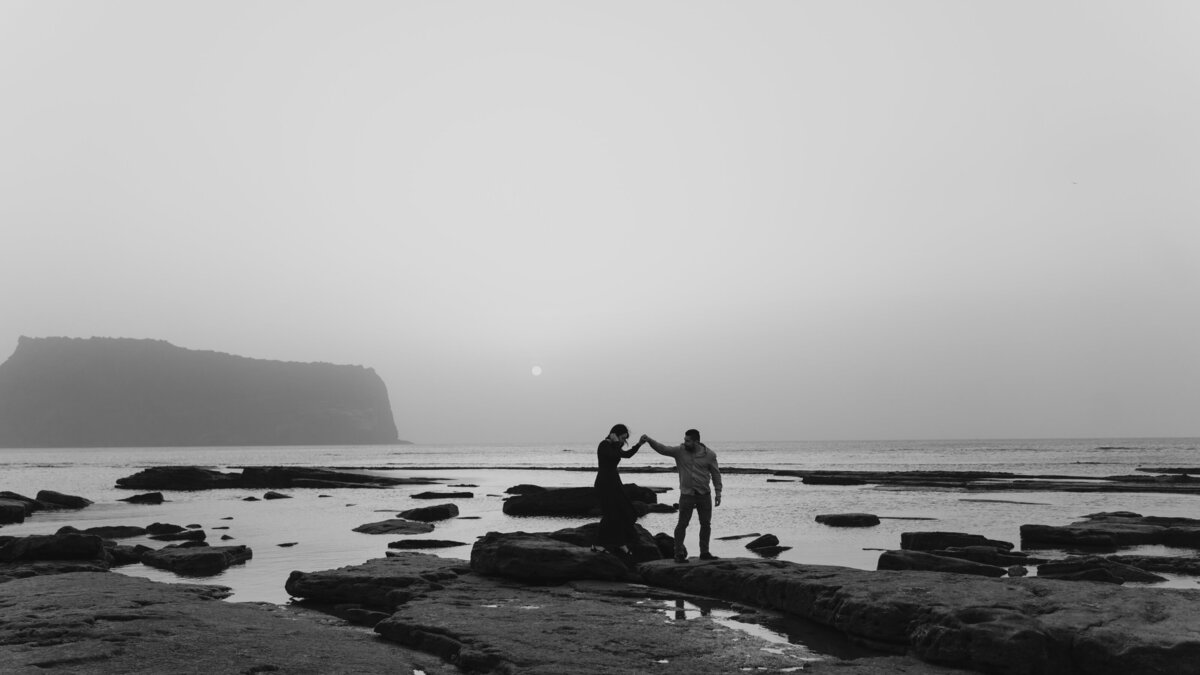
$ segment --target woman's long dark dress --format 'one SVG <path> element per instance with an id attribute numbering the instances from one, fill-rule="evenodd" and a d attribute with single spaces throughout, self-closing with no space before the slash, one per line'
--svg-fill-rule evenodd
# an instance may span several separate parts
<path id="1" fill-rule="evenodd" d="M 597 540 L 597 544 L 606 548 L 614 549 L 623 545 L 632 545 L 638 536 L 634 527 L 636 515 L 630 500 L 623 490 L 623 485 L 618 472 L 618 465 L 622 458 L 631 458 L 637 451 L 637 446 L 625 452 L 620 441 L 612 442 L 606 439 L 600 443 L 597 450 L 598 470 L 594 484 L 600 503 L 602 515 Z"/>

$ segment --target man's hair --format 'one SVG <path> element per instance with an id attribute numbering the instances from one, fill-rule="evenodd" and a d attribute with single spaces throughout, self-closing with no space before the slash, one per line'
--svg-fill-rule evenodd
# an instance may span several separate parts
<path id="1" fill-rule="evenodd" d="M 685 432 L 685 438 L 690 438 L 696 441 L 700 441 L 700 432 L 695 429 L 690 429 Z"/>
<path id="2" fill-rule="evenodd" d="M 625 434 L 629 434 L 628 428 L 623 424 L 615 424 L 610 431 L 610 434 L 619 435 Z"/>

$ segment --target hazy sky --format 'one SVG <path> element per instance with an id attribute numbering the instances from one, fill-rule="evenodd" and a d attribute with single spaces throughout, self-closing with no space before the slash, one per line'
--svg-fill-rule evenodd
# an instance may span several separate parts
<path id="1" fill-rule="evenodd" d="M 593 441 L 616 422 L 669 441 L 693 425 L 717 440 L 1200 435 L 1200 2 L 846 2 L 756 1 L 520 2 L 172 2 L 0 0 L 0 354 L 10 355 L 18 336 L 137 337 L 258 358 L 373 366 L 388 386 L 401 438 L 427 443 Z"/>

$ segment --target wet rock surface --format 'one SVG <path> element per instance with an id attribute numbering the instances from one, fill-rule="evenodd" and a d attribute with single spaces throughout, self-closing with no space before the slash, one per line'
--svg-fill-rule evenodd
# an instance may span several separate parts
<path id="1" fill-rule="evenodd" d="M 112 573 L 79 572 L 12 580 L 0 586 L 0 672 L 13 675 L 56 673 L 134 673 L 146 675 L 166 673 L 282 673 L 312 675 L 331 673 L 410 673 L 420 670 L 429 675 L 448 675 L 457 671 L 435 657 L 380 640 L 374 634 L 320 614 L 277 605 L 222 602 L 228 591 L 220 586 L 168 584 Z"/>
<path id="2" fill-rule="evenodd" d="M 992 565 L 919 551 L 899 550 L 895 551 L 887 551 L 881 554 L 877 564 L 877 570 L 920 570 L 994 577 L 1004 576 L 1007 572 L 1004 568 Z"/>
<path id="3" fill-rule="evenodd" d="M 649 584 L 787 611 L 837 629 L 863 643 L 917 656 L 927 662 L 991 673 L 1010 675 L 1169 673 L 1192 672 L 1200 654 L 1200 614 L 1193 609 L 1200 600 L 1200 591 L 1125 587 L 1106 584 L 1083 584 L 1033 578 L 993 579 L 933 572 L 876 572 L 773 561 L 737 559 L 679 565 L 666 560 L 639 564 L 640 573 Z"/>
<path id="4" fill-rule="evenodd" d="M 582 673 L 612 675 L 634 673 L 697 674 L 739 672 L 777 672 L 838 673 L 844 675 L 945 674 L 969 672 L 922 663 L 911 658 L 860 652 L 854 661 L 816 655 L 799 646 L 774 643 L 683 608 L 687 602 L 705 602 L 691 595 L 625 582 L 576 581 L 558 585 L 530 584 L 476 573 L 433 556 L 407 553 L 340 570 L 292 575 L 297 580 L 289 590 L 312 591 L 323 603 L 359 603 L 365 598 L 387 609 L 371 611 L 346 608 L 345 613 L 375 622 L 375 631 L 387 640 L 441 657 L 467 673 Z M 757 614 L 746 608 L 746 617 Z"/>

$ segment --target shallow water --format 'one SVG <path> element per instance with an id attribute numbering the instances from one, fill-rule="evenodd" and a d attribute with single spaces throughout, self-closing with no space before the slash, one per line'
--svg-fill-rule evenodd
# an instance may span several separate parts
<path id="1" fill-rule="evenodd" d="M 547 531 L 589 523 L 589 518 L 514 518 L 501 513 L 504 490 L 514 485 L 583 486 L 592 484 L 591 471 L 566 470 L 594 466 L 594 447 L 578 446 L 422 446 L 0 450 L 0 488 L 33 497 L 41 488 L 83 496 L 97 503 L 83 510 L 36 514 L 23 524 L 4 526 L 5 535 L 46 534 L 62 526 L 145 525 L 155 522 L 203 525 L 212 545 L 243 544 L 252 547 L 254 559 L 203 581 L 232 587 L 234 601 L 288 602 L 284 584 L 291 570 L 313 571 L 357 564 L 385 554 L 388 542 L 404 538 L 438 538 L 464 542 L 460 547 L 430 551 L 438 556 L 468 559 L 475 538 L 489 531 Z M 732 474 L 725 477 L 724 503 L 714 512 L 714 536 L 772 532 L 790 549 L 777 556 L 784 561 L 874 569 L 881 549 L 898 548 L 901 532 L 917 530 L 962 531 L 1018 543 L 1021 523 L 1061 525 L 1098 511 L 1130 510 L 1147 515 L 1200 517 L 1200 498 L 1188 495 L 1042 492 L 971 493 L 947 489 L 884 489 L 867 486 L 807 486 L 798 481 L 774 482 L 765 474 Z M 1045 441 L 973 441 L 826 443 L 712 443 L 725 467 L 795 469 L 980 470 L 1088 476 L 1129 474 L 1139 466 L 1191 466 L 1200 444 L 1198 439 L 1080 439 Z M 444 486 L 401 486 L 393 489 L 283 490 L 291 499 L 248 502 L 243 499 L 263 491 L 229 490 L 168 493 L 164 505 L 130 505 L 116 500 L 136 493 L 115 488 L 115 481 L 146 466 L 192 464 L 228 470 L 247 465 L 373 467 L 384 475 L 439 478 Z M 433 533 L 408 537 L 355 533 L 354 526 L 394 517 L 399 511 L 442 502 L 412 499 L 413 494 L 460 484 L 476 485 L 472 499 L 455 499 L 461 517 L 439 523 Z M 869 511 L 886 519 L 871 528 L 831 528 L 814 522 L 816 514 Z M 676 476 L 670 473 L 626 473 L 624 482 L 668 489 L 659 501 L 677 502 Z M 648 514 L 639 523 L 653 533 L 674 531 L 675 514 Z M 712 552 L 721 557 L 752 556 L 742 540 L 713 542 Z M 174 574 L 135 564 L 120 572 L 165 581 L 182 580 Z M 644 450 L 621 467 L 668 466 L 668 459 Z M 1165 586 L 1197 588 L 1196 578 L 1174 577 Z M 697 524 L 693 523 L 686 543 L 695 553 Z M 132 538 L 122 541 L 160 547 L 162 543 Z M 1155 554 L 1194 554 L 1155 547 Z"/>

